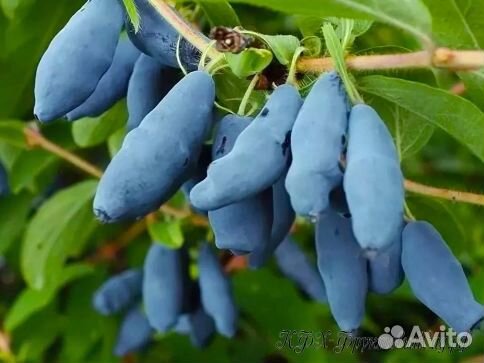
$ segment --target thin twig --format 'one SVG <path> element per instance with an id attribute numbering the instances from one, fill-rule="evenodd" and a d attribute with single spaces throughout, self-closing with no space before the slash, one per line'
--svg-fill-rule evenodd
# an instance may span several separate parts
<path id="1" fill-rule="evenodd" d="M 421 184 L 409 180 L 405 180 L 405 186 L 406 190 L 413 193 L 425 195 L 431 197 L 448 200 L 456 202 L 466 203 L 475 205 L 484 206 L 484 195 L 477 194 L 453 190 L 438 188 Z"/>
<path id="2" fill-rule="evenodd" d="M 11 354 L 10 343 L 10 337 L 7 333 L 0 330 L 0 352 L 2 352 L 8 354 L 8 355 Z"/>
<path id="3" fill-rule="evenodd" d="M 247 257 L 245 256 L 232 256 L 227 262 L 224 266 L 224 269 L 226 273 L 232 273 L 237 271 L 246 269 L 248 264 L 247 261 Z"/>
<path id="4" fill-rule="evenodd" d="M 192 214 L 190 210 L 182 210 L 172 207 L 168 205 L 165 205 L 161 206 L 160 211 L 166 215 L 182 219 L 188 217 Z"/>
<path id="5" fill-rule="evenodd" d="M 395 54 L 352 56 L 346 57 L 347 68 L 358 71 L 379 70 L 410 68 L 428 68 L 432 67 L 443 68 L 459 71 L 470 71 L 477 70 L 484 67 L 484 51 L 478 50 L 454 50 L 443 47 L 434 49 L 430 47 L 426 50 L 411 53 Z M 163 0 L 149 0 L 157 12 L 185 38 L 189 42 L 201 52 L 206 52 L 209 57 L 213 59 L 220 55 L 221 53 L 209 46 L 209 40 L 200 32 L 192 27 L 188 22 L 184 20 L 180 14 Z M 320 73 L 334 69 L 333 59 L 329 57 L 321 58 L 303 58 L 298 61 L 296 67 L 297 71 L 304 73 Z"/>
<path id="6" fill-rule="evenodd" d="M 103 174 L 102 170 L 99 169 L 76 155 L 65 149 L 53 143 L 47 139 L 37 130 L 28 126 L 24 128 L 24 134 L 25 134 L 28 146 L 33 147 L 39 147 L 54 154 L 67 161 L 75 166 L 79 169 L 96 178 L 100 178 Z"/>
<path id="7" fill-rule="evenodd" d="M 190 43 L 202 53 L 206 51 L 209 58 L 215 58 L 222 53 L 211 47 L 208 50 L 209 43 L 206 37 L 201 33 L 195 29 L 187 22 L 182 18 L 180 14 L 163 0 L 149 0 L 152 5 L 159 14 L 181 35 Z"/>
<path id="8" fill-rule="evenodd" d="M 113 241 L 107 244 L 101 246 L 86 260 L 94 264 L 106 261 L 111 261 L 116 259 L 120 251 L 127 246 L 134 240 L 145 232 L 147 228 L 147 224 L 145 219 L 144 219 L 137 222 L 132 225 L 126 230 L 122 232 L 120 236 Z"/>
<path id="9" fill-rule="evenodd" d="M 27 143 L 32 148 L 36 147 L 41 148 L 56 155 L 92 176 L 99 179 L 103 176 L 103 171 L 99 169 L 87 161 L 45 138 L 38 130 L 31 126 L 26 126 L 24 132 Z M 100 247 L 88 260 L 90 261 L 109 260 L 113 258 L 118 254 L 120 250 L 144 232 L 151 217 L 149 214 L 145 219 L 134 224 L 112 243 Z M 163 214 L 186 220 L 196 226 L 208 226 L 208 221 L 205 217 L 192 214 L 189 209 L 180 210 L 164 204 L 160 209 Z"/>
<path id="10" fill-rule="evenodd" d="M 446 48 L 438 48 L 433 51 L 427 50 L 409 53 L 377 55 L 349 56 L 346 60 L 348 68 L 357 71 L 380 70 L 411 68 L 428 68 L 432 67 L 443 68 L 459 71 L 468 71 L 477 70 L 484 67 L 484 51 L 478 50 L 453 50 Z M 208 39 L 201 33 L 193 28 L 171 7 L 163 0 L 149 0 L 160 15 L 170 24 L 191 44 L 202 52 L 206 51 L 209 44 Z M 334 69 L 333 59 L 328 57 L 321 58 L 303 58 L 298 61 L 297 66 L 298 71 L 304 73 L 320 73 Z M 214 58 L 221 54 L 215 49 L 212 48 L 208 50 L 208 57 Z"/>
<path id="11" fill-rule="evenodd" d="M 484 51 L 456 50 L 451 50 L 447 48 L 438 48 L 434 52 L 422 51 L 399 54 L 370 55 L 356 56 L 347 56 L 346 63 L 348 68 L 357 71 L 383 70 L 400 69 L 425 68 L 429 68 L 433 67 L 451 69 L 457 71 L 466 71 L 477 70 L 484 67 Z M 297 67 L 299 72 L 306 73 L 320 73 L 334 69 L 333 59 L 329 57 L 321 58 L 303 58 L 298 61 Z"/>
<path id="12" fill-rule="evenodd" d="M 83 159 L 46 139 L 41 133 L 27 126 L 24 130 L 29 146 L 36 146 L 55 154 L 87 173 L 98 178 L 102 177 L 102 171 Z M 466 203 L 484 206 L 484 195 L 439 188 L 428 186 L 414 182 L 410 180 L 405 180 L 405 188 L 409 191 L 415 193 L 452 201 Z M 163 213 L 179 218 L 189 218 L 196 225 L 202 226 L 207 225 L 207 221 L 205 217 L 194 215 L 189 211 L 185 210 L 179 210 L 170 206 L 165 205 L 160 208 Z"/>
<path id="13" fill-rule="evenodd" d="M 465 86 L 464 82 L 458 82 L 451 87 L 450 92 L 456 95 L 461 95 L 465 94 L 466 90 L 466 86 Z"/>

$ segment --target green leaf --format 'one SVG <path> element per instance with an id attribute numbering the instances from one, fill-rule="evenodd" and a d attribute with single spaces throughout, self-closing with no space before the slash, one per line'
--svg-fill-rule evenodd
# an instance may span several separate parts
<path id="1" fill-rule="evenodd" d="M 3 11 L 7 17 L 11 19 L 14 17 L 15 11 L 17 9 L 20 0 L 0 0 L 0 6 Z"/>
<path id="2" fill-rule="evenodd" d="M 335 32 L 338 37 L 342 42 L 345 47 L 345 49 L 351 46 L 356 38 L 364 34 L 372 27 L 373 21 L 369 20 L 360 19 L 358 20 L 342 18 L 338 18 L 330 17 L 332 18 L 325 19 L 334 25 L 335 25 Z"/>
<path id="3" fill-rule="evenodd" d="M 18 327 L 32 315 L 47 306 L 54 298 L 60 289 L 71 282 L 79 278 L 87 275 L 93 272 L 93 267 L 83 264 L 73 264 L 63 269 L 59 280 L 57 281 L 50 280 L 51 282 L 42 289 L 38 290 L 27 288 L 19 295 L 8 312 L 5 321 L 5 326 L 8 331 L 12 331 Z"/>
<path id="4" fill-rule="evenodd" d="M 325 18 L 321 17 L 308 15 L 295 15 L 295 21 L 297 26 L 304 37 L 311 37 L 317 35 L 321 35 L 321 28 Z"/>
<path id="5" fill-rule="evenodd" d="M 397 147 L 399 151 L 401 159 L 404 159 L 415 154 L 423 148 L 427 144 L 434 133 L 435 127 L 417 115 L 404 110 L 400 110 L 399 113 L 395 119 L 395 134 Z"/>
<path id="6" fill-rule="evenodd" d="M 361 97 L 358 92 L 352 78 L 349 73 L 345 61 L 345 51 L 342 44 L 335 31 L 333 27 L 330 23 L 326 23 L 323 27 L 323 31 L 324 37 L 326 44 L 327 49 L 333 59 L 335 68 L 341 78 L 348 96 L 348 97 L 353 104 L 361 102 Z M 347 28 L 348 33 L 349 35 L 349 28 Z"/>
<path id="7" fill-rule="evenodd" d="M 454 0 L 465 18 L 468 27 L 472 33 L 480 48 L 484 48 L 484 28 L 482 24 L 482 15 L 484 11 L 484 3 L 479 0 Z"/>
<path id="8" fill-rule="evenodd" d="M 117 104 L 98 118 L 84 118 L 73 123 L 72 129 L 72 133 L 75 143 L 81 147 L 91 147 L 102 143 L 108 139 L 108 137 L 121 128 L 126 122 L 126 105 L 124 101 L 119 101 Z"/>
<path id="9" fill-rule="evenodd" d="M 237 77 L 241 78 L 245 78 L 252 75 L 259 73 L 265 69 L 272 62 L 273 56 L 271 52 L 264 49 L 260 49 L 250 48 L 245 50 L 238 54 L 227 53 L 226 56 L 227 61 L 232 71 Z"/>
<path id="10" fill-rule="evenodd" d="M 2 69 L 0 73 L 0 118 L 11 117 L 31 117 L 32 113 L 34 92 L 32 92 L 35 73 L 35 69 L 41 56 L 45 51 L 49 43 L 53 37 L 74 13 L 86 1 L 80 0 L 61 1 L 55 0 L 45 0 L 41 1 L 27 0 L 21 0 L 16 8 L 14 19 L 6 24 L 5 31 L 2 29 L 5 23 L 0 13 L 0 47 L 2 51 L 0 64 Z"/>
<path id="11" fill-rule="evenodd" d="M 178 220 L 162 221 L 157 221 L 148 225 L 148 229 L 151 239 L 170 248 L 176 249 L 181 247 L 184 241 L 183 234 L 181 226 L 181 220 L 177 219 Z"/>
<path id="12" fill-rule="evenodd" d="M 468 0 L 464 1 L 456 0 L 424 0 L 433 18 L 432 23 L 432 28 L 433 36 L 439 45 L 454 48 L 479 48 L 480 45 L 484 47 L 484 37 L 481 40 L 481 45 L 474 32 L 478 28 L 482 28 L 482 16 L 477 17 L 470 11 L 477 11 L 481 13 L 484 11 L 484 4 L 480 1 Z M 478 23 L 474 23 L 478 18 Z M 482 34 L 484 35 L 484 31 L 481 30 Z M 474 8 L 473 10 L 469 6 Z"/>
<path id="13" fill-rule="evenodd" d="M 107 142 L 109 153 L 111 157 L 112 158 L 121 148 L 123 142 L 126 135 L 126 128 L 122 127 L 110 135 Z"/>
<path id="14" fill-rule="evenodd" d="M 231 2 L 238 3 L 244 3 L 264 7 L 294 15 L 306 15 L 324 17 L 332 17 L 359 18 L 374 19 L 394 26 L 407 31 L 416 36 L 427 41 L 431 32 L 431 17 L 428 10 L 421 0 L 325 0 L 324 2 L 312 0 L 231 0 Z"/>
<path id="15" fill-rule="evenodd" d="M 135 1 L 133 0 L 123 0 L 123 3 L 125 7 L 126 11 L 127 14 L 136 32 L 139 30 L 140 26 L 140 17 L 137 10 Z"/>
<path id="16" fill-rule="evenodd" d="M 422 196 L 412 196 L 406 199 L 410 209 L 414 215 L 418 220 L 425 220 L 433 224 L 456 255 L 466 251 L 467 238 L 464 230 L 449 205 L 439 200 L 421 197 Z"/>
<path id="17" fill-rule="evenodd" d="M 424 0 L 433 17 L 432 27 L 433 29 L 433 35 L 439 45 L 457 49 L 478 49 L 484 47 L 484 28 L 482 25 L 482 15 L 484 12 L 484 2 L 473 0 L 448 0 L 444 1 L 436 0 Z M 474 102 L 482 109 L 484 109 L 484 71 L 476 72 L 457 72 L 458 76 L 464 81 L 469 98 Z"/>
<path id="18" fill-rule="evenodd" d="M 482 289 L 482 286 L 484 286 L 484 270 L 480 269 L 477 275 L 471 277 L 470 283 L 474 292 L 477 301 L 484 301 L 484 289 Z"/>
<path id="19" fill-rule="evenodd" d="M 28 225 L 21 252 L 21 269 L 26 282 L 31 288 L 39 290 L 48 285 L 59 278 L 65 261 L 73 250 L 77 251 L 88 239 L 96 226 L 92 211 L 91 203 L 97 185 L 97 181 L 87 180 L 59 192 L 41 206 Z"/>
<path id="20" fill-rule="evenodd" d="M 23 131 L 24 126 L 25 128 L 25 123 L 21 121 L 11 120 L 0 120 L 0 141 L 10 144 L 16 147 L 22 148 L 26 148 L 26 144 L 25 137 Z"/>
<path id="21" fill-rule="evenodd" d="M 16 358 L 22 362 L 40 362 L 44 361 L 43 357 L 47 352 L 48 348 L 52 345 L 60 334 L 64 324 L 64 317 L 55 311 L 56 304 L 51 304 L 46 308 L 35 314 L 24 324 L 16 330 L 13 338 L 18 343 L 18 348 Z"/>
<path id="22" fill-rule="evenodd" d="M 250 81 L 244 78 L 240 78 L 233 74 L 228 68 L 214 75 L 214 79 L 216 83 L 216 88 L 217 98 L 223 106 L 232 110 L 237 111 L 244 95 L 249 85 Z M 256 110 L 258 110 L 265 102 L 265 95 L 263 91 L 253 91 L 249 101 L 250 106 Z"/>
<path id="23" fill-rule="evenodd" d="M 466 93 L 471 101 L 472 101 L 484 111 L 484 70 L 479 71 L 469 72 L 458 72 L 459 77 L 461 78 L 464 83 L 466 87 Z"/>
<path id="24" fill-rule="evenodd" d="M 0 141 L 0 160 L 7 169 L 8 170 L 10 170 L 19 156 L 23 153 L 24 149 L 18 147 L 6 142 Z"/>
<path id="25" fill-rule="evenodd" d="M 396 104 L 405 110 L 416 115 L 430 123 L 441 128 L 467 147 L 484 162 L 484 144 L 481 139 L 484 134 L 484 114 L 470 101 L 445 91 L 416 82 L 382 76 L 368 76 L 361 79 L 360 86 L 365 92 L 381 97 Z"/>
<path id="26" fill-rule="evenodd" d="M 10 185 L 13 192 L 17 193 L 23 189 L 30 187 L 37 177 L 45 170 L 53 165 L 53 164 L 60 159 L 55 155 L 43 150 L 27 150 L 22 153 L 15 161 L 11 169 L 10 176 Z"/>
<path id="27" fill-rule="evenodd" d="M 429 141 L 435 130 L 435 126 L 415 114 L 402 109 L 394 104 L 383 99 L 369 94 L 366 98 L 367 103 L 376 109 L 380 116 L 385 122 L 392 133 L 401 160 L 402 160 L 420 151 Z"/>
<path id="28" fill-rule="evenodd" d="M 358 37 L 363 35 L 370 30 L 371 26 L 373 25 L 373 21 L 366 20 L 362 19 L 358 20 L 355 20 L 353 26 L 352 32 L 354 37 Z"/>
<path id="29" fill-rule="evenodd" d="M 270 35 L 258 34 L 267 44 L 272 51 L 279 62 L 283 65 L 287 65 L 291 63 L 293 57 L 296 50 L 300 45 L 299 39 L 294 36 L 290 35 Z"/>
<path id="30" fill-rule="evenodd" d="M 87 356 L 94 346 L 100 343 L 101 340 L 105 339 L 104 332 L 106 324 L 113 320 L 113 318 L 103 317 L 98 314 L 92 307 L 92 297 L 95 291 L 105 280 L 108 276 L 97 269 L 95 273 L 77 282 L 70 287 L 67 295 L 64 301 L 66 314 L 69 318 L 66 322 L 62 338 L 62 349 L 60 355 L 60 361 L 74 363 L 94 361 L 87 359 Z"/>
<path id="31" fill-rule="evenodd" d="M 230 4 L 227 0 L 219 0 L 215 2 L 207 2 L 203 0 L 199 0 L 197 1 L 201 8 L 204 12 L 209 22 L 212 27 L 218 26 L 235 27 L 240 25 L 240 21 L 236 13 Z"/>
<path id="32" fill-rule="evenodd" d="M 316 57 L 320 55 L 322 50 L 322 43 L 321 38 L 320 38 L 316 36 L 310 36 L 303 39 L 302 39 L 301 43 L 304 48 L 305 48 L 304 55 L 308 56 L 309 57 Z"/>
<path id="33" fill-rule="evenodd" d="M 18 195 L 10 195 L 1 199 L 0 204 L 0 255 L 3 255 L 8 249 L 12 242 L 19 238 L 25 226 L 33 197 L 28 193 L 24 192 Z"/>

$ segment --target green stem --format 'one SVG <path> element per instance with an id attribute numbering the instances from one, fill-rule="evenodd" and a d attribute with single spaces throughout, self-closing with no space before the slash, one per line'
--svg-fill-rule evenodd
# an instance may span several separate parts
<path id="1" fill-rule="evenodd" d="M 32 147 L 39 147 L 67 161 L 79 169 L 92 176 L 98 179 L 102 177 L 103 171 L 93 165 L 67 150 L 52 142 L 47 139 L 37 130 L 29 126 L 26 126 L 23 131 L 27 141 L 27 144 Z"/>
<path id="2" fill-rule="evenodd" d="M 333 59 L 336 70 L 339 74 L 345 86 L 347 92 L 350 99 L 353 104 L 363 103 L 363 101 L 350 77 L 349 73 L 346 66 L 344 50 L 336 34 L 332 25 L 327 22 L 323 27 L 323 32 L 327 47 L 328 51 Z"/>
<path id="3" fill-rule="evenodd" d="M 215 106 L 219 109 L 226 112 L 231 114 L 235 114 L 232 110 L 219 104 L 218 102 L 214 102 Z"/>
<path id="4" fill-rule="evenodd" d="M 216 42 L 214 39 L 213 41 L 211 41 L 203 52 L 200 59 L 199 66 L 199 70 L 204 69 L 206 60 L 210 51 L 210 49 L 212 49 Z M 217 59 L 219 59 L 219 56 L 217 56 Z M 222 56 L 223 58 L 223 55 Z"/>
<path id="5" fill-rule="evenodd" d="M 180 46 L 182 37 L 180 36 L 179 36 L 177 41 L 176 50 L 176 59 L 179 66 L 184 75 L 187 75 L 188 73 L 183 64 L 181 60 L 180 51 Z"/>
<path id="6" fill-rule="evenodd" d="M 222 61 L 225 59 L 225 55 L 224 54 L 220 54 L 220 55 L 214 58 L 209 62 L 205 68 L 207 72 L 208 72 L 213 75 L 214 74 L 219 70 L 229 66 L 226 64 L 224 64 L 216 68 L 214 67 L 216 66 Z"/>
<path id="7" fill-rule="evenodd" d="M 257 83 L 259 79 L 259 75 L 255 75 L 251 81 L 248 88 L 245 93 L 243 97 L 238 110 L 238 114 L 242 116 L 245 116 L 245 111 L 251 95 L 254 90 Z"/>
<path id="8" fill-rule="evenodd" d="M 298 88 L 298 85 L 296 77 L 297 71 L 297 62 L 301 54 L 305 51 L 305 47 L 298 47 L 295 52 L 293 57 L 286 82 L 288 84 L 290 84 Z"/>
<path id="9" fill-rule="evenodd" d="M 400 115 L 399 108 L 400 107 L 396 106 L 394 115 L 395 123 L 395 140 L 398 157 L 400 162 L 402 161 L 401 138 L 401 131 L 400 126 L 401 128 L 400 119 Z"/>
<path id="10" fill-rule="evenodd" d="M 411 221 L 415 221 L 416 219 L 412 212 L 411 211 L 406 201 L 404 203 L 404 209 L 407 216 Z"/>
<path id="11" fill-rule="evenodd" d="M 347 50 L 346 49 L 349 45 L 350 47 L 350 43 L 354 26 L 354 20 L 352 19 L 348 19 L 344 18 L 346 19 L 342 19 L 342 24 L 344 28 L 344 35 L 341 43 L 342 45 L 343 50 Z"/>

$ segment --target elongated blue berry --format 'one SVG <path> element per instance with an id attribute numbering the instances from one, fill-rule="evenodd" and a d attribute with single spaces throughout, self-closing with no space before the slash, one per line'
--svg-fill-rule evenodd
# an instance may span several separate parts
<path id="1" fill-rule="evenodd" d="M 291 138 L 291 144 L 293 159 L 286 180 L 286 187 L 291 197 L 292 204 L 297 214 L 316 217 L 327 209 L 329 205 L 329 193 L 342 181 L 342 174 L 339 164 L 346 142 L 349 107 L 347 97 L 340 78 L 336 73 L 332 72 L 324 75 L 315 83 L 304 103 L 295 122 Z"/>
<path id="2" fill-rule="evenodd" d="M 199 254 L 199 277 L 201 300 L 205 311 L 214 319 L 217 331 L 224 336 L 231 337 L 235 335 L 238 315 L 238 312 L 236 307 L 229 278 L 225 274 L 216 256 L 211 248 L 208 244 L 204 244 L 201 248 Z"/>
<path id="3" fill-rule="evenodd" d="M 205 72 L 198 71 L 189 74 L 178 83 L 156 107 L 145 118 L 140 125 L 126 136 L 121 149 L 112 160 L 100 181 L 94 201 L 94 212 L 101 221 L 110 222 L 141 217 L 157 209 L 176 192 L 189 177 L 196 165 L 204 141 L 212 122 L 212 110 L 215 94 L 213 78 Z"/>
<path id="4" fill-rule="evenodd" d="M 159 244 L 153 244 L 150 249 L 146 257 L 144 265 L 143 294 L 143 300 L 146 314 L 150 323 L 153 328 L 160 332 L 166 332 L 175 325 L 179 317 L 183 312 L 187 295 L 187 258 L 183 250 L 171 250 Z"/>
<path id="5" fill-rule="evenodd" d="M 413 292 L 418 299 L 457 332 L 468 332 L 480 321 L 484 318 L 484 306 L 476 301 L 470 288 L 462 267 L 436 229 L 430 224 L 426 222 L 411 222 L 403 229 L 402 254 L 402 266 Z"/>
<path id="6" fill-rule="evenodd" d="M 255 249 L 249 254 L 249 266 L 253 268 L 258 268 L 264 265 L 287 235 L 289 232 L 295 219 L 295 213 L 292 207 L 289 196 L 285 188 L 285 175 L 276 182 L 272 188 L 273 208 L 273 220 L 270 239 L 268 242 L 256 245 Z"/>
<path id="7" fill-rule="evenodd" d="M 86 117 L 97 117 L 112 107 L 116 102 L 125 97 L 127 92 L 128 82 L 132 73 L 134 65 L 140 54 L 138 50 L 134 46 L 129 39 L 123 37 L 120 39 L 115 52 L 111 66 L 101 78 L 94 91 L 82 104 L 73 110 L 67 113 L 67 119 L 71 121 Z"/>
<path id="8" fill-rule="evenodd" d="M 142 271 L 137 269 L 131 269 L 112 277 L 103 284 L 95 293 L 93 299 L 93 305 L 96 311 L 104 315 L 109 315 L 117 313 L 128 307 L 141 296 L 143 275 Z"/>
<path id="9" fill-rule="evenodd" d="M 216 246 L 221 249 L 228 249 L 233 251 L 237 254 L 245 254 L 254 250 L 257 246 L 261 246 L 267 243 L 270 239 L 271 234 L 272 216 L 273 209 L 272 204 L 272 190 L 268 189 L 254 196 L 218 209 L 214 210 L 208 212 L 209 221 L 214 233 Z M 231 151 L 236 140 L 240 133 L 250 124 L 251 118 L 229 115 L 228 114 L 220 123 L 212 149 L 212 158 L 216 160 L 226 155 Z M 239 169 L 239 165 L 233 164 L 226 166 L 235 169 Z"/>
<path id="10" fill-rule="evenodd" d="M 156 106 L 178 81 L 180 80 L 179 71 L 163 65 L 155 59 L 146 55 L 142 54 L 138 59 L 134 67 L 129 83 L 127 93 L 127 105 L 129 117 L 128 120 L 128 132 L 139 126 L 141 122 Z"/>
<path id="11" fill-rule="evenodd" d="M 349 129 L 349 138 L 347 156 L 347 166 L 344 178 L 344 187 L 349 208 L 351 213 L 354 233 L 360 245 L 365 249 L 382 249 L 397 240 L 402 227 L 404 198 L 403 176 L 400 167 L 397 152 L 391 136 L 383 121 L 371 107 L 366 105 L 357 105 L 351 110 Z"/>
<path id="12" fill-rule="evenodd" d="M 359 328 L 364 315 L 365 303 L 368 285 L 367 268 L 367 262 L 352 232 L 351 221 L 330 210 L 319 218 L 316 228 L 316 247 L 319 270 L 323 279 L 329 304 L 334 318 L 342 331 L 351 332 Z"/>
<path id="13" fill-rule="evenodd" d="M 35 103 L 34 114 L 40 120 L 46 122 L 54 120 L 65 115 L 80 105 L 93 93 L 102 77 L 111 65 L 120 34 L 124 21 L 124 12 L 117 0 L 90 0 L 77 12 L 73 16 L 66 25 L 54 38 L 40 61 L 37 70 L 35 84 Z"/>
<path id="14" fill-rule="evenodd" d="M 176 52 L 178 47 L 181 62 L 185 68 L 192 70 L 196 69 L 199 59 L 199 51 L 182 37 L 178 33 L 153 7 L 148 0 L 135 0 L 135 4 L 140 18 L 140 25 L 138 30 L 135 29 L 129 19 L 126 19 L 126 27 L 130 38 L 135 45 L 144 53 L 156 59 L 165 65 L 173 67 L 178 67 Z"/>
<path id="15" fill-rule="evenodd" d="M 402 248 L 401 237 L 400 235 L 398 239 L 386 248 L 377 252 L 375 256 L 369 258 L 368 264 L 369 280 L 369 290 L 379 294 L 388 294 L 400 286 L 404 279 L 404 275 L 401 263 Z"/>
<path id="16" fill-rule="evenodd" d="M 277 87 L 260 113 L 248 127 L 238 137 L 231 151 L 223 157 L 213 162 L 208 170 L 206 179 L 194 187 L 191 193 L 191 201 L 198 208 L 206 210 L 213 210 L 243 200 L 271 187 L 285 173 L 290 157 L 290 140 L 291 130 L 303 100 L 296 89 L 289 85 Z"/>
<path id="17" fill-rule="evenodd" d="M 209 344 L 215 332 L 215 327 L 214 320 L 204 311 L 202 307 L 200 307 L 193 312 L 181 315 L 174 330 L 180 334 L 189 335 L 192 345 L 198 348 L 203 348 Z"/>
<path id="18" fill-rule="evenodd" d="M 204 145 L 201 152 L 197 165 L 190 178 L 182 185 L 181 189 L 187 201 L 190 202 L 189 194 L 192 188 L 206 177 L 207 169 L 212 160 L 212 149 L 211 145 Z M 198 214 L 203 215 L 207 215 L 207 212 L 196 208 L 191 206 L 192 210 Z"/>
<path id="19" fill-rule="evenodd" d="M 129 353 L 138 351 L 143 349 L 150 343 L 153 331 L 145 315 L 137 308 L 133 308 L 127 313 L 122 322 L 121 325 L 114 350 L 114 354 L 119 357 L 123 356 Z"/>
<path id="20" fill-rule="evenodd" d="M 295 282 L 296 285 L 310 297 L 315 300 L 321 302 L 326 302 L 327 298 L 324 283 L 316 266 L 311 263 L 306 255 L 290 237 L 287 237 L 279 246 L 275 252 L 276 261 L 282 273 L 289 279 Z"/>

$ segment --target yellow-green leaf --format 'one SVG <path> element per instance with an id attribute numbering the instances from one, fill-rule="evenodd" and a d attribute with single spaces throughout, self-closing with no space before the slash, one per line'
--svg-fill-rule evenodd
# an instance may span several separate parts
<path id="1" fill-rule="evenodd" d="M 273 56 L 271 52 L 264 49 L 259 49 L 251 48 L 245 50 L 238 54 L 227 53 L 226 56 L 227 61 L 232 71 L 236 76 L 240 78 L 244 78 L 259 73 L 265 69 L 272 62 Z"/>

